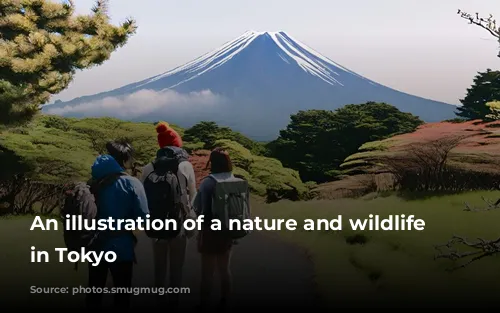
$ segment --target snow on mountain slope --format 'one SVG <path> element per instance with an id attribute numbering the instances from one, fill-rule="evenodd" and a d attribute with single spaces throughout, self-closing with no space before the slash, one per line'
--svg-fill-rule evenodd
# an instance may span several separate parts
<path id="1" fill-rule="evenodd" d="M 249 46 L 258 36 L 268 35 L 281 50 L 277 53 L 284 62 L 290 64 L 289 59 L 291 59 L 307 73 L 318 77 L 328 84 L 333 85 L 337 84 L 343 87 L 343 84 L 337 79 L 339 75 L 337 72 L 331 69 L 332 66 L 337 69 L 362 78 L 366 79 L 323 56 L 314 50 L 283 32 L 264 32 L 248 31 L 217 49 L 181 66 L 145 81 L 134 87 L 140 88 L 145 86 L 150 83 L 183 71 L 192 75 L 188 76 L 190 77 L 165 88 L 174 88 L 181 84 L 198 77 L 223 65 Z"/>
<path id="2" fill-rule="evenodd" d="M 284 62 L 289 63 L 283 55 L 284 54 L 295 61 L 304 71 L 320 78 L 330 85 L 338 84 L 343 85 L 332 76 L 339 73 L 329 71 L 328 65 L 332 65 L 352 74 L 358 75 L 327 59 L 308 47 L 291 38 L 282 32 L 262 32 L 248 31 L 241 36 L 212 52 L 182 66 L 151 79 L 137 86 L 138 88 L 161 78 L 183 71 L 194 74 L 189 78 L 169 87 L 172 88 L 218 67 L 227 62 L 237 54 L 247 47 L 258 37 L 265 34 L 269 35 L 277 46 L 281 49 L 283 54 L 279 53 L 278 54 Z M 301 52 L 305 51 L 309 56 Z"/>
<path id="3" fill-rule="evenodd" d="M 378 101 L 390 103 L 403 111 L 412 113 L 430 122 L 454 117 L 455 106 L 414 96 L 388 88 L 359 75 L 326 57 L 284 32 L 264 32 L 248 31 L 214 50 L 190 62 L 159 75 L 110 91 L 94 95 L 77 98 L 70 101 L 47 106 L 44 110 L 71 116 L 98 116 L 110 111 L 99 110 L 99 106 L 110 105 L 110 99 L 123 99 L 130 106 L 141 106 L 142 110 L 134 108 L 123 108 L 128 112 L 143 112 L 129 115 L 131 120 L 147 120 L 168 119 L 180 125 L 189 126 L 201 120 L 212 120 L 240 131 L 252 137 L 263 140 L 273 139 L 289 120 L 289 116 L 299 110 L 316 109 L 336 109 L 346 104 L 370 101 Z M 141 99 L 133 94 L 143 94 L 144 90 L 154 91 L 162 95 L 177 93 L 184 95 L 207 91 L 226 101 L 219 106 L 210 106 L 198 99 L 197 105 L 190 105 L 190 100 L 179 96 L 156 97 L 154 106 L 150 106 L 151 98 Z M 113 108 L 119 109 L 121 104 L 114 101 Z M 177 106 L 173 107 L 172 98 L 177 99 Z M 158 105 L 165 101 L 164 107 Z M 83 113 L 87 107 L 89 112 Z"/>

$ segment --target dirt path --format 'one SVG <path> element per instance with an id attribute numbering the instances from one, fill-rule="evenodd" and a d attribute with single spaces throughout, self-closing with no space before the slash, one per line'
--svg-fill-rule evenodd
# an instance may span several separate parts
<path id="1" fill-rule="evenodd" d="M 313 279 L 313 265 L 302 250 L 295 246 L 283 242 L 269 234 L 255 232 L 249 235 L 234 247 L 232 263 L 234 303 L 233 307 L 249 308 L 284 307 L 296 308 L 303 307 L 313 308 L 319 305 Z M 198 302 L 200 275 L 200 262 L 199 255 L 196 250 L 196 242 L 193 238 L 188 244 L 184 273 L 183 287 L 191 288 L 191 294 L 181 295 L 181 307 L 186 309 L 194 307 Z M 138 261 L 134 274 L 133 286 L 153 286 L 153 260 L 152 249 L 149 239 L 141 233 L 137 249 Z M 155 303 L 155 297 L 151 295 L 134 296 L 133 306 L 142 306 Z M 214 302 L 218 293 L 218 284 L 214 296 Z"/>

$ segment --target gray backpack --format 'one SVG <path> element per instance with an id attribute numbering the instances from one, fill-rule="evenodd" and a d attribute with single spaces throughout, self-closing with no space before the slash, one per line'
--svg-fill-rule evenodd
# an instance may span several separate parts
<path id="1" fill-rule="evenodd" d="M 233 178 L 229 180 L 220 181 L 211 175 L 209 177 L 215 181 L 214 193 L 212 199 L 212 208 L 211 217 L 214 219 L 220 220 L 222 227 L 222 232 L 227 236 L 233 239 L 239 239 L 244 237 L 250 233 L 250 230 L 237 229 L 230 229 L 230 220 L 238 220 L 241 222 L 235 222 L 231 225 L 235 228 L 239 225 L 243 226 L 243 221 L 250 218 L 250 199 L 249 186 L 247 181 L 240 178 Z"/>

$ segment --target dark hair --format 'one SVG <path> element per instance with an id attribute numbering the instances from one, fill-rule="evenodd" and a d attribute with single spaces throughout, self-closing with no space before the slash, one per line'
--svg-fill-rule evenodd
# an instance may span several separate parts
<path id="1" fill-rule="evenodd" d="M 135 152 L 132 146 L 128 143 L 124 141 L 111 141 L 106 144 L 106 148 L 109 154 L 110 155 L 117 161 L 120 166 L 124 167 L 124 164 L 128 161 L 134 158 Z"/>
<path id="2" fill-rule="evenodd" d="M 211 173 L 214 173 L 232 172 L 233 168 L 231 159 L 230 159 L 229 155 L 224 149 L 220 148 L 216 148 L 211 152 L 209 160 L 207 164 L 207 168 L 210 166 Z"/>

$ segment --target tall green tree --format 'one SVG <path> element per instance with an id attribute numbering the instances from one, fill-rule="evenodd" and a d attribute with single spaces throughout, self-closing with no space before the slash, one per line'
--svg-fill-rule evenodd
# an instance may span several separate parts
<path id="1" fill-rule="evenodd" d="M 457 108 L 457 112 L 456 115 L 462 118 L 469 120 L 479 119 L 488 120 L 488 115 L 491 114 L 491 110 L 487 103 L 500 100 L 500 71 L 493 71 L 488 68 L 486 72 L 478 72 L 474 79 L 471 87 L 467 89 L 467 93 L 463 100 L 461 99 L 462 106 Z"/>
<path id="2" fill-rule="evenodd" d="M 393 106 L 385 103 L 368 102 L 363 104 L 349 104 L 335 111 L 319 110 L 301 111 L 291 117 L 291 121 L 286 129 L 282 130 L 278 139 L 268 145 L 272 156 L 280 160 L 284 166 L 298 170 L 303 181 L 315 181 L 319 183 L 331 180 L 340 173 L 338 169 L 346 157 L 356 152 L 362 144 L 371 141 L 380 140 L 395 135 L 414 131 L 417 127 L 423 123 L 419 118 L 409 113 L 403 113 Z"/>
<path id="3" fill-rule="evenodd" d="M 32 118 L 38 111 L 41 105 L 47 102 L 51 95 L 59 93 L 66 88 L 72 80 L 76 70 L 86 69 L 108 60 L 112 52 L 125 44 L 130 36 L 136 32 L 135 20 L 129 19 L 117 27 L 109 23 L 108 1 L 98 0 L 90 15 L 75 15 L 73 1 L 57 2 L 46 0 L 0 0 L 0 123 L 6 124 Z"/>

